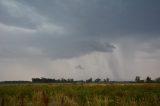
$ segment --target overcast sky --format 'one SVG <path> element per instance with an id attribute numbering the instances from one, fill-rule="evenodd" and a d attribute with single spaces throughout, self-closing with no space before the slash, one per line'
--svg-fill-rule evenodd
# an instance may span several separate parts
<path id="1" fill-rule="evenodd" d="M 61 78 L 73 78 L 78 80 L 81 79 L 85 80 L 91 77 L 95 79 L 98 77 L 103 79 L 108 77 L 111 80 L 134 80 L 135 76 L 139 76 L 143 79 L 149 76 L 153 79 L 160 76 L 160 0 L 0 0 L 0 80 L 30 80 L 34 77 Z"/>

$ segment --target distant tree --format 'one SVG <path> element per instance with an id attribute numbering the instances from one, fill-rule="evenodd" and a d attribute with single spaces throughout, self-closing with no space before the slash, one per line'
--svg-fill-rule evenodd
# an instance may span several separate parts
<path id="1" fill-rule="evenodd" d="M 109 82 L 109 78 L 107 78 L 106 81 Z"/>
<path id="2" fill-rule="evenodd" d="M 37 83 L 41 82 L 41 79 L 39 78 L 32 78 L 32 82 Z"/>
<path id="3" fill-rule="evenodd" d="M 148 76 L 147 75 L 146 81 L 147 83 L 152 82 L 151 78 Z"/>
<path id="4" fill-rule="evenodd" d="M 104 79 L 104 82 L 109 82 L 109 78 L 105 78 L 107 79 Z"/>
<path id="5" fill-rule="evenodd" d="M 99 78 L 95 79 L 95 82 L 100 82 L 101 80 L 102 79 Z"/>
<path id="6" fill-rule="evenodd" d="M 135 81 L 136 82 L 140 82 L 140 76 L 136 76 Z"/>
<path id="7" fill-rule="evenodd" d="M 70 78 L 72 79 L 67 79 L 67 83 L 68 81 L 69 83 L 74 82 L 74 79 Z"/>
<path id="8" fill-rule="evenodd" d="M 61 82 L 63 83 L 67 82 L 67 80 L 63 78 L 61 78 Z"/>
<path id="9" fill-rule="evenodd" d="M 159 77 L 155 79 L 156 82 L 160 82 L 160 77 Z"/>
<path id="10" fill-rule="evenodd" d="M 88 78 L 90 79 L 86 80 L 86 82 L 92 82 L 92 78 Z"/>

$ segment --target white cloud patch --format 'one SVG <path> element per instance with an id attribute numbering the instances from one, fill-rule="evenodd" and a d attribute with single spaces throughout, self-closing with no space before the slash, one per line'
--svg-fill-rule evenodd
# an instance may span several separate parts
<path id="1" fill-rule="evenodd" d="M 11 26 L 0 23 L 0 30 L 1 34 L 5 33 L 3 34 L 8 33 L 11 35 L 17 33 L 22 33 L 20 34 L 24 33 L 23 34 L 29 33 L 27 34 L 31 33 L 35 33 L 36 31 L 33 29 L 23 28 L 15 26 Z"/>
<path id="2" fill-rule="evenodd" d="M 56 33 L 56 35 L 59 34 L 64 34 L 64 30 L 65 31 L 63 27 L 55 24 L 54 23 L 50 23 L 48 17 L 45 16 L 40 14 L 33 8 L 29 6 L 27 6 L 15 0 L 11 0 L 5 1 L 7 0 L 2 0 L 1 2 L 4 6 L 11 16 L 16 18 L 23 19 L 23 18 L 27 20 L 24 20 L 30 23 L 34 23 L 35 24 L 35 28 L 29 29 L 32 30 L 36 31 L 39 35 L 39 33 L 51 34 L 55 36 Z M 12 26 L 12 29 L 19 31 L 17 26 L 16 25 L 14 29 Z M 26 28 L 22 28 L 20 29 L 24 29 Z"/>
<path id="3" fill-rule="evenodd" d="M 11 16 L 19 18 L 19 17 L 22 18 L 26 18 L 26 16 L 29 20 L 30 21 L 39 23 L 39 21 L 43 21 L 42 22 L 47 20 L 47 18 L 39 14 L 31 7 L 24 5 L 16 0 L 1 0 L 1 2 L 9 13 L 10 13 Z"/>

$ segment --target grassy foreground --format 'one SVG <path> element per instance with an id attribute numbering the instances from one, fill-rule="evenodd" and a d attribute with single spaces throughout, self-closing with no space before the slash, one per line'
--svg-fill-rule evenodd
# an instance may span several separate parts
<path id="1" fill-rule="evenodd" d="M 0 106 L 160 106 L 160 84 L 95 84 L 91 83 L 93 84 L 0 84 Z"/>

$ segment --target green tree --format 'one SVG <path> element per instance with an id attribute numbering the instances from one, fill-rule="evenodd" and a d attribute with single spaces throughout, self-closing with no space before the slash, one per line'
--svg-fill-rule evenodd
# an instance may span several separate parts
<path id="1" fill-rule="evenodd" d="M 148 83 L 152 82 L 151 78 L 148 76 L 147 75 L 146 82 Z"/>
<path id="2" fill-rule="evenodd" d="M 160 77 L 159 77 L 155 79 L 156 82 L 160 82 Z"/>
<path id="3" fill-rule="evenodd" d="M 140 76 L 136 76 L 135 81 L 136 82 L 140 82 Z"/>

